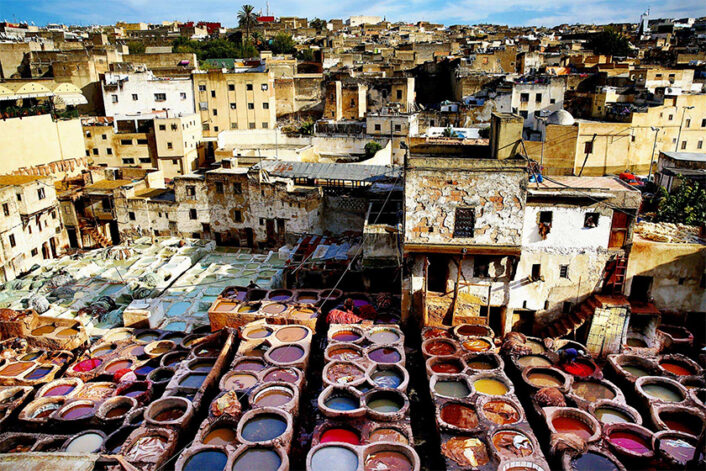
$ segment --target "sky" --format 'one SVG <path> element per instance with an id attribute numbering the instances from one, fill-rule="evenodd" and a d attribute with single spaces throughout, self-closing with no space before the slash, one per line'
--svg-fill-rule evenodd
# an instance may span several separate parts
<path id="1" fill-rule="evenodd" d="M 484 23 L 550 26 L 565 23 L 603 24 L 613 22 L 637 22 L 642 12 L 651 7 L 652 18 L 706 16 L 706 0 L 663 0 L 656 5 L 634 0 L 459 0 L 452 2 L 441 0 L 368 0 L 362 3 L 343 0 L 269 0 L 271 15 L 331 19 L 363 14 L 382 16 L 391 21 L 430 21 L 447 25 Z M 85 25 L 94 24 L 113 24 L 118 21 L 137 22 L 159 22 L 169 20 L 219 21 L 226 26 L 235 26 L 237 11 L 241 5 L 231 0 L 0 0 L 0 20 L 33 22 L 37 25 L 56 23 Z M 266 4 L 264 0 L 250 0 L 257 10 L 266 11 Z"/>

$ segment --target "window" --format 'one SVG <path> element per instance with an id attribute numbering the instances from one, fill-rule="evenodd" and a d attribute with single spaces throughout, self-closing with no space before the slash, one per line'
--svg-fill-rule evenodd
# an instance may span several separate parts
<path id="1" fill-rule="evenodd" d="M 584 228 L 593 228 L 597 227 L 599 220 L 599 214 L 597 213 L 592 212 L 590 213 L 586 213 L 584 217 Z"/>
<path id="2" fill-rule="evenodd" d="M 248 91 L 252 91 L 253 89 L 253 84 L 251 83 L 247 83 L 246 86 L 246 90 Z"/>
<path id="3" fill-rule="evenodd" d="M 395 131 L 397 132 L 401 132 L 401 126 L 400 124 L 396 124 L 395 127 Z"/>
<path id="4" fill-rule="evenodd" d="M 697 143 L 697 149 L 702 149 L 703 145 L 703 140 L 699 140 Z"/>
<path id="5" fill-rule="evenodd" d="M 216 94 L 215 90 L 211 90 L 211 96 L 212 98 L 216 98 Z"/>
<path id="6" fill-rule="evenodd" d="M 146 139 L 137 139 L 137 144 L 140 145 L 146 145 L 148 144 L 148 140 Z"/>
<path id="7" fill-rule="evenodd" d="M 237 123 L 236 122 L 232 122 L 231 125 L 231 129 L 237 129 L 238 127 Z"/>
<path id="8" fill-rule="evenodd" d="M 268 84 L 261 84 L 261 90 L 263 91 L 267 91 L 268 89 Z"/>
<path id="9" fill-rule="evenodd" d="M 112 148 L 108 148 L 107 147 L 106 152 L 108 155 L 112 155 L 113 153 Z"/>
<path id="10" fill-rule="evenodd" d="M 139 158 L 139 162 L 142 163 L 149 163 L 151 162 L 151 158 L 149 157 L 141 157 L 143 158 Z"/>
<path id="11" fill-rule="evenodd" d="M 567 301 L 564 301 L 562 305 L 562 312 L 565 314 L 567 314 L 571 312 L 573 305 L 571 302 Z"/>
<path id="12" fill-rule="evenodd" d="M 134 158 L 123 158 L 122 160 L 123 164 L 127 165 L 131 165 L 135 163 Z"/>
<path id="13" fill-rule="evenodd" d="M 671 121 L 673 120 L 673 115 L 669 114 L 671 115 L 668 115 L 668 120 Z"/>
<path id="14" fill-rule="evenodd" d="M 9 236 L 9 240 L 11 247 L 15 247 L 16 245 L 15 237 L 14 234 L 10 234 Z"/>
<path id="15" fill-rule="evenodd" d="M 481 277 L 485 278 L 489 276 L 490 258 L 489 256 L 477 255 L 474 258 L 474 262 L 473 277 Z"/>
<path id="16" fill-rule="evenodd" d="M 703 120 L 702 118 L 701 127 L 706 127 L 706 118 L 704 118 Z"/>
<path id="17" fill-rule="evenodd" d="M 218 126 L 214 126 L 214 132 L 218 132 L 219 131 L 219 127 Z"/>
<path id="18" fill-rule="evenodd" d="M 269 109 L 269 103 L 265 102 L 263 103 L 262 104 L 263 109 Z"/>
<path id="19" fill-rule="evenodd" d="M 204 84 L 199 84 L 198 89 L 200 90 L 198 91 L 205 92 L 206 90 L 206 85 Z"/>
<path id="20" fill-rule="evenodd" d="M 534 264 L 532 265 L 531 274 L 531 279 L 534 280 L 539 280 L 541 277 L 541 264 Z"/>
<path id="21" fill-rule="evenodd" d="M 86 150 L 85 151 L 86 156 L 90 156 L 90 152 L 88 149 Z"/>
<path id="22" fill-rule="evenodd" d="M 521 93 L 520 96 L 520 101 L 521 103 L 525 103 L 529 102 L 529 93 Z"/>
<path id="23" fill-rule="evenodd" d="M 192 220 L 196 220 L 197 218 L 197 210 L 195 209 L 190 209 L 189 212 L 189 218 Z"/>
<path id="24" fill-rule="evenodd" d="M 215 185 L 215 189 L 217 194 L 223 194 L 224 192 L 224 187 L 222 182 L 216 182 Z"/>
<path id="25" fill-rule="evenodd" d="M 236 108 L 236 103 L 230 103 L 230 109 L 235 110 Z"/>
<path id="26" fill-rule="evenodd" d="M 253 110 L 254 108 L 254 103 L 248 103 L 248 108 L 249 110 Z"/>
<path id="27" fill-rule="evenodd" d="M 167 142 L 167 148 L 169 149 L 173 149 L 173 143 L 171 142 Z"/>
<path id="28" fill-rule="evenodd" d="M 381 129 L 381 125 L 379 124 L 375 124 L 374 127 L 375 127 L 375 131 L 380 131 Z"/>
<path id="29" fill-rule="evenodd" d="M 106 134 L 102 134 L 102 138 L 103 140 L 107 140 L 107 136 Z"/>
<path id="30" fill-rule="evenodd" d="M 542 99 L 542 93 L 536 93 L 535 100 L 536 103 L 541 103 Z"/>
<path id="31" fill-rule="evenodd" d="M 397 89 L 399 90 L 396 91 L 397 99 L 400 100 L 402 99 L 402 90 Z"/>
<path id="32" fill-rule="evenodd" d="M 561 278 L 569 278 L 568 273 L 569 265 L 560 265 L 560 271 L 559 269 L 560 277 Z"/>
<path id="33" fill-rule="evenodd" d="M 120 143 L 122 144 L 120 145 L 132 145 L 132 139 L 121 139 Z"/>
<path id="34" fill-rule="evenodd" d="M 691 123 L 691 119 L 689 118 L 685 120 L 685 127 L 688 128 L 689 128 Z"/>
<path id="35" fill-rule="evenodd" d="M 682 141 L 681 144 L 681 149 L 684 150 L 686 149 L 687 145 L 687 141 Z"/>
<path id="36" fill-rule="evenodd" d="M 112 103 L 118 103 L 118 96 L 116 95 L 111 95 L 111 99 Z"/>
<path id="37" fill-rule="evenodd" d="M 21 202 L 22 200 L 22 195 L 21 193 L 17 193 L 16 196 L 17 201 Z"/>
<path id="38" fill-rule="evenodd" d="M 11 215 L 10 214 L 9 208 L 9 204 L 7 203 L 3 203 L 2 207 L 4 215 L 7 216 Z"/>
<path id="39" fill-rule="evenodd" d="M 208 123 L 203 123 L 202 126 L 202 130 L 205 131 L 209 131 L 209 127 L 210 128 Z"/>
<path id="40" fill-rule="evenodd" d="M 208 109 L 208 103 L 206 102 L 199 102 L 199 110 L 202 111 L 207 111 Z"/>
<path id="41" fill-rule="evenodd" d="M 90 138 L 91 137 L 91 133 L 90 131 L 86 131 L 86 137 Z"/>
<path id="42" fill-rule="evenodd" d="M 178 159 L 172 159 L 172 165 L 178 165 L 179 161 Z"/>
<path id="43" fill-rule="evenodd" d="M 133 101 L 137 101 L 138 99 L 138 95 L 136 94 L 132 94 L 132 99 Z"/>
<path id="44" fill-rule="evenodd" d="M 235 85 L 231 83 L 229 83 L 228 86 L 228 90 L 231 91 L 235 91 Z"/>
<path id="45" fill-rule="evenodd" d="M 37 191 L 38 195 L 38 199 L 41 200 L 45 198 L 45 189 L 43 188 L 39 188 Z"/>
<path id="46" fill-rule="evenodd" d="M 234 183 L 233 184 L 233 190 L 234 194 L 238 195 L 242 194 L 242 187 L 241 183 L 237 182 L 236 182 Z"/>
<path id="47" fill-rule="evenodd" d="M 213 116 L 217 116 L 218 114 L 218 110 L 214 108 L 213 110 L 212 108 L 212 114 Z"/>
<path id="48" fill-rule="evenodd" d="M 528 111 L 526 110 L 521 110 L 519 113 L 522 117 L 526 119 L 527 117 L 528 119 Z"/>
<path id="49" fill-rule="evenodd" d="M 593 150 L 593 141 L 588 141 L 584 143 L 584 153 L 587 154 L 591 154 Z"/>
<path id="50" fill-rule="evenodd" d="M 174 131 L 178 130 L 178 128 L 177 124 L 173 123 L 171 125 L 171 130 Z"/>
<path id="51" fill-rule="evenodd" d="M 136 219 L 135 213 L 131 211 L 128 214 L 129 218 L 131 221 L 135 221 Z"/>
<path id="52" fill-rule="evenodd" d="M 265 122 L 260 123 L 262 124 L 262 129 L 267 129 L 269 127 L 269 123 Z"/>
<path id="53" fill-rule="evenodd" d="M 475 208 L 456 208 L 455 215 L 455 219 L 453 237 L 456 238 L 473 237 L 475 222 Z"/>
<path id="54" fill-rule="evenodd" d="M 556 99 L 552 98 L 550 100 L 550 104 L 554 104 L 556 103 Z"/>
<path id="55" fill-rule="evenodd" d="M 92 149 L 93 156 L 94 155 L 99 155 L 99 149 L 97 148 L 96 148 Z"/>
<path id="56" fill-rule="evenodd" d="M 256 128 L 255 123 L 249 123 L 249 129 L 254 129 Z"/>
<path id="57" fill-rule="evenodd" d="M 195 196 L 195 186 L 191 185 L 187 185 L 185 188 L 187 197 L 188 196 Z"/>
<path id="58" fill-rule="evenodd" d="M 187 93 L 183 92 L 180 92 L 180 99 L 183 100 L 187 99 Z"/>
<path id="59" fill-rule="evenodd" d="M 234 210 L 233 213 L 234 220 L 239 223 L 242 222 L 242 214 L 240 210 Z"/>
<path id="60" fill-rule="evenodd" d="M 162 124 L 159 125 L 159 130 L 162 131 L 166 131 L 166 125 Z"/>
<path id="61" fill-rule="evenodd" d="M 35 248 L 31 250 L 31 256 L 33 256 L 33 257 L 38 255 L 38 250 L 39 249 Z"/>
<path id="62" fill-rule="evenodd" d="M 350 104 L 351 106 L 355 106 L 355 99 L 351 99 Z"/>

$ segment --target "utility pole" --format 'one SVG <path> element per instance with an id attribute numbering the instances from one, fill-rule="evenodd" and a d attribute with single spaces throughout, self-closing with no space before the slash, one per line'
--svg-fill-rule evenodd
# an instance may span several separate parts
<path id="1" fill-rule="evenodd" d="M 680 138 L 683 124 L 685 116 L 686 110 L 695 108 L 693 107 L 695 106 L 684 106 L 682 107 L 683 111 L 682 116 L 680 123 L 678 134 L 676 141 L 675 148 L 675 152 L 679 151 Z"/>
<path id="2" fill-rule="evenodd" d="M 660 128 L 652 126 L 651 130 L 655 132 L 655 136 L 654 140 L 653 147 L 650 164 L 647 179 L 648 183 L 650 181 L 653 165 L 655 151 L 656 149 L 657 139 Z"/>

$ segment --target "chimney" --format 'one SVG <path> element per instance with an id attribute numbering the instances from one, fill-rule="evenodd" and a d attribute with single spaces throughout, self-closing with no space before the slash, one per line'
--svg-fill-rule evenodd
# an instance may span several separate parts
<path id="1" fill-rule="evenodd" d="M 501 160 L 515 157 L 520 152 L 520 148 L 524 124 L 524 120 L 521 116 L 509 113 L 493 113 L 491 119 L 490 138 L 491 158 Z"/>

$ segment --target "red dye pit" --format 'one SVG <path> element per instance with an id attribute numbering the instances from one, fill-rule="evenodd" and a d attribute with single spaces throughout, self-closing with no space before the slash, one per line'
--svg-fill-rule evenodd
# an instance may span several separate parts
<path id="1" fill-rule="evenodd" d="M 557 417 L 552 420 L 552 424 L 558 433 L 572 434 L 586 441 L 593 435 L 593 431 L 587 424 L 580 420 L 572 417 Z"/>
<path id="2" fill-rule="evenodd" d="M 616 431 L 609 436 L 609 441 L 614 444 L 632 452 L 643 454 L 650 451 L 649 445 L 645 439 L 633 433 Z"/>
<path id="3" fill-rule="evenodd" d="M 660 366 L 665 370 L 679 376 L 689 376 L 694 374 L 692 371 L 681 365 L 677 363 L 669 362 L 660 362 Z"/>
<path id="4" fill-rule="evenodd" d="M 358 435 L 354 432 L 346 429 L 340 428 L 334 428 L 326 431 L 322 434 L 320 439 L 320 443 L 335 442 L 341 442 L 348 443 L 354 445 L 360 445 L 360 440 Z"/>
<path id="5" fill-rule="evenodd" d="M 561 367 L 564 371 L 575 376 L 584 377 L 590 376 L 594 373 L 595 369 L 590 363 L 583 362 L 579 361 L 574 362 L 569 364 L 562 364 Z"/>

